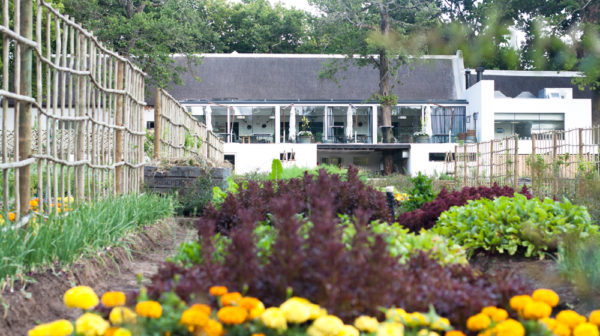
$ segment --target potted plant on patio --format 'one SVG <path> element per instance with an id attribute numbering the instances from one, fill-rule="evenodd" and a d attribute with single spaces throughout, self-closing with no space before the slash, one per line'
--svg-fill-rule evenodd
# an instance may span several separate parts
<path id="1" fill-rule="evenodd" d="M 413 134 L 414 141 L 417 143 L 429 143 L 429 135 L 423 131 L 418 131 Z"/>
<path id="2" fill-rule="evenodd" d="M 307 117 L 303 115 L 301 122 L 301 130 L 298 134 L 298 142 L 301 143 L 311 143 L 312 139 L 312 134 L 310 130 L 309 129 L 310 123 Z"/>

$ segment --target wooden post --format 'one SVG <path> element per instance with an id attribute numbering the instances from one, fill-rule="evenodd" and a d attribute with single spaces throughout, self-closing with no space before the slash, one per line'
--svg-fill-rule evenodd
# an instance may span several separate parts
<path id="1" fill-rule="evenodd" d="M 458 147 L 459 146 L 455 145 L 454 158 L 454 176 L 455 180 L 458 180 L 458 175 L 457 177 L 458 169 Z"/>
<path id="2" fill-rule="evenodd" d="M 514 138 L 515 143 L 514 148 L 514 169 L 513 174 L 514 174 L 513 178 L 513 182 L 515 191 L 516 191 L 518 187 L 518 183 L 519 171 L 518 173 L 519 165 L 519 152 L 518 148 L 519 136 L 516 134 Z"/>
<path id="3" fill-rule="evenodd" d="M 84 159 L 84 154 L 83 150 L 84 146 L 84 133 L 87 133 L 84 122 L 82 121 L 76 121 L 75 146 L 75 157 L 76 161 L 80 161 Z M 85 94 L 84 90 L 85 86 L 85 79 L 81 76 L 76 76 L 76 116 L 83 116 L 85 112 Z M 76 201 L 79 202 L 83 201 L 85 184 L 84 181 L 84 166 L 80 165 L 75 167 L 75 193 Z M 77 70 L 81 70 L 85 69 L 87 60 L 85 53 L 85 39 L 82 33 L 77 36 L 77 44 L 78 54 L 76 57 L 76 66 Z"/>
<path id="4" fill-rule="evenodd" d="M 552 196 L 556 197 L 558 193 L 558 184 L 559 172 L 559 168 L 557 164 L 557 135 L 556 131 L 552 131 L 553 149 L 552 157 L 553 175 L 553 191 L 554 195 Z"/>
<path id="5" fill-rule="evenodd" d="M 583 157 L 583 130 L 584 129 L 580 128 L 578 130 L 579 139 L 578 148 L 579 156 L 579 160 L 582 161 Z"/>
<path id="6" fill-rule="evenodd" d="M 536 156 L 536 134 L 532 132 L 532 142 L 530 171 L 531 173 L 531 177 L 532 183 L 531 181 L 532 188 L 535 187 L 536 173 L 534 168 L 537 157 Z"/>
<path id="7" fill-rule="evenodd" d="M 492 186 L 494 181 L 493 182 L 494 168 L 494 140 L 491 140 L 490 143 L 490 186 Z"/>
<path id="8" fill-rule="evenodd" d="M 119 129 L 116 131 L 115 150 L 115 163 L 121 163 L 123 160 L 123 131 Z M 115 124 L 118 126 L 123 126 L 123 115 L 124 99 L 123 95 L 119 94 L 117 98 L 116 110 L 115 117 Z M 122 194 L 123 171 L 123 167 L 124 166 L 120 165 L 115 168 L 115 184 L 117 196 L 118 195 Z M 118 61 L 117 77 L 117 81 L 116 86 L 117 90 L 123 90 L 124 85 L 123 81 L 124 65 L 123 61 Z"/>
<path id="9" fill-rule="evenodd" d="M 479 157 L 480 159 L 480 153 L 479 142 L 477 142 L 476 145 L 476 183 L 478 187 L 480 184 L 480 162 Z"/>
<path id="10" fill-rule="evenodd" d="M 467 148 L 466 144 L 463 144 L 463 152 L 464 156 L 463 160 L 464 164 L 463 179 L 463 187 L 467 186 Z"/>
<path id="11" fill-rule="evenodd" d="M 505 146 L 504 161 L 505 171 L 503 184 L 506 185 L 508 185 L 508 181 L 510 164 L 509 159 L 510 161 L 509 150 L 509 137 L 505 138 Z"/>
<path id="12" fill-rule="evenodd" d="M 18 145 L 19 160 L 27 160 L 31 155 L 32 117 L 32 104 L 28 102 L 21 102 L 18 122 L 19 138 L 18 136 L 19 147 Z M 20 48 L 20 94 L 25 96 L 32 97 L 32 80 L 33 76 L 32 69 L 33 52 L 31 47 L 21 43 Z M 30 164 L 19 168 L 18 181 L 19 196 L 17 201 L 19 202 L 20 214 L 25 214 L 29 212 L 31 195 L 30 190 L 31 183 L 30 178 Z M 20 28 L 20 35 L 31 40 L 33 39 L 33 1 L 27 0 L 20 1 L 20 17 L 21 21 Z M 8 67 L 10 65 L 6 64 L 4 66 Z M 14 75 L 19 77 L 19 74 Z"/>
<path id="13" fill-rule="evenodd" d="M 154 115 L 154 160 L 160 160 L 161 134 L 161 123 L 162 93 L 160 88 L 156 88 L 155 94 Z"/>

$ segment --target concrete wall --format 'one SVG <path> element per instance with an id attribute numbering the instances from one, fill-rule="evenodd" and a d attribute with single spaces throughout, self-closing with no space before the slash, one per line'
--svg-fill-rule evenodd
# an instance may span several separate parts
<path id="1" fill-rule="evenodd" d="M 237 174 L 244 174 L 254 172 L 270 172 L 273 159 L 280 159 L 280 154 L 284 152 L 290 153 L 292 150 L 295 154 L 295 162 L 282 162 L 284 166 L 296 166 L 300 167 L 313 168 L 317 166 L 317 144 L 288 144 L 284 143 L 278 144 L 254 144 L 224 143 L 224 149 L 225 155 L 235 155 L 235 163 L 234 172 Z"/>
<path id="2" fill-rule="evenodd" d="M 365 170 L 368 170 L 374 172 L 379 172 L 381 169 L 382 156 L 382 152 L 364 151 L 318 151 L 317 157 L 319 164 L 323 164 L 323 158 L 337 158 L 341 159 L 341 165 L 346 167 L 352 164 L 353 165 Z M 366 160 L 366 165 L 362 161 Z"/>
<path id="3" fill-rule="evenodd" d="M 470 121 L 466 126 L 467 130 L 476 129 L 477 141 L 488 141 L 482 139 L 488 139 L 489 141 L 488 135 L 493 137 L 494 127 L 493 103 L 494 97 L 494 82 L 484 80 L 472 85 L 465 93 L 467 99 L 469 103 L 466 110 L 466 116 L 470 116 Z M 477 112 L 477 119 L 475 122 L 473 115 Z"/>
<path id="4" fill-rule="evenodd" d="M 429 161 L 429 153 L 443 153 L 454 152 L 455 146 L 457 144 L 450 144 L 446 143 L 440 144 L 435 144 L 431 143 L 427 144 L 419 144 L 415 143 L 411 145 L 408 161 L 408 173 L 413 176 L 420 172 L 428 176 L 444 173 L 446 172 L 446 166 L 444 161 Z"/>

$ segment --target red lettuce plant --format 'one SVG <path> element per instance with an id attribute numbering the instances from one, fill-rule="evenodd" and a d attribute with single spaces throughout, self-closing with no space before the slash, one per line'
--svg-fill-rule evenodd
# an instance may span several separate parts
<path id="1" fill-rule="evenodd" d="M 366 207 L 369 203 L 355 195 L 367 192 L 364 187 L 350 187 L 335 178 L 321 174 L 316 181 L 304 179 L 298 188 L 291 188 L 289 184 L 280 184 L 276 190 L 267 186 L 265 194 L 274 196 L 268 202 L 253 205 L 242 198 L 235 201 L 249 205 L 245 208 L 223 207 L 209 218 L 198 220 L 199 239 L 203 262 L 188 269 L 165 263 L 153 278 L 148 290 L 151 296 L 158 297 L 162 292 L 174 290 L 182 299 L 189 300 L 206 292 L 211 285 L 221 285 L 244 290 L 249 295 L 261 298 L 267 306 L 278 305 L 285 300 L 290 291 L 296 296 L 305 297 L 348 321 L 362 314 L 379 315 L 378 307 L 402 307 L 411 311 L 428 311 L 430 303 L 440 315 L 446 316 L 457 325 L 464 323 L 465 319 L 487 305 L 505 305 L 511 296 L 528 290 L 521 279 L 506 274 L 488 275 L 477 272 L 467 265 L 442 266 L 424 254 L 413 256 L 407 264 L 402 265 L 388 253 L 382 236 L 371 231 L 367 227 L 379 209 Z M 266 209 L 270 215 L 270 222 L 277 231 L 272 254 L 264 261 L 258 257 L 254 230 L 257 220 L 264 218 Z M 218 221 L 229 214 L 216 214 L 223 211 L 234 211 L 236 222 L 227 222 L 228 234 L 231 240 L 223 260 L 213 258 L 215 250 L 214 242 L 211 238 Z M 348 247 L 342 241 L 342 230 L 338 224 L 338 212 L 350 210 L 353 215 L 357 231 Z M 297 215 L 299 209 L 305 209 L 304 218 Z M 307 235 L 303 229 L 308 223 L 310 227 Z M 334 190 L 334 185 L 345 190 Z M 287 193 L 280 192 L 287 188 Z"/>
<path id="2" fill-rule="evenodd" d="M 236 194 L 229 194 L 218 209 L 212 206 L 207 207 L 199 221 L 201 224 L 207 221 L 214 221 L 217 231 L 226 233 L 239 223 L 241 219 L 241 212 L 244 212 L 244 216 L 251 216 L 253 220 L 258 221 L 267 219 L 267 215 L 274 212 L 278 204 L 278 200 L 285 196 L 290 198 L 293 211 L 298 214 L 308 214 L 311 210 L 312 203 L 327 192 L 330 202 L 329 206 L 334 213 L 352 215 L 358 210 L 370 210 L 370 220 L 378 220 L 389 222 L 393 220 L 386 198 L 385 194 L 363 183 L 358 177 L 358 168 L 350 167 L 344 180 L 339 175 L 333 174 L 329 175 L 322 169 L 316 177 L 305 173 L 304 178 L 275 181 L 265 181 L 260 186 L 258 182 L 252 181 L 248 182 L 247 187 Z"/>
<path id="3" fill-rule="evenodd" d="M 481 186 L 479 187 L 466 187 L 458 191 L 449 192 L 444 188 L 433 201 L 426 203 L 419 209 L 400 214 L 397 219 L 397 222 L 414 232 L 418 232 L 422 229 L 429 229 L 434 226 L 442 212 L 446 211 L 453 206 L 461 206 L 466 204 L 470 200 L 476 200 L 484 198 L 493 199 L 502 196 L 512 197 L 515 193 L 514 189 L 508 186 L 500 187 L 495 183 L 492 187 Z M 519 193 L 524 195 L 529 199 L 533 197 L 525 185 Z"/>

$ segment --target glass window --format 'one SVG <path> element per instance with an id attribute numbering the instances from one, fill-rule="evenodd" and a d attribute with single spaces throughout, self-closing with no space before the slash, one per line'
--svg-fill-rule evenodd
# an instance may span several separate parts
<path id="1" fill-rule="evenodd" d="M 564 113 L 495 113 L 495 121 L 494 125 L 495 131 L 495 138 L 500 139 L 518 134 L 520 139 L 531 139 L 532 134 L 547 132 L 555 130 L 564 130 Z"/>
<path id="2" fill-rule="evenodd" d="M 460 133 L 466 132 L 466 108 L 463 106 L 449 106 L 451 107 L 434 106 L 432 109 L 431 121 L 433 134 L 432 138 L 432 142 L 437 143 L 446 143 L 454 140 L 449 138 L 449 136 L 455 137 Z"/>
<path id="3" fill-rule="evenodd" d="M 404 143 L 408 143 L 412 142 L 412 137 L 414 133 L 421 130 L 421 123 L 422 111 L 421 106 L 399 106 L 392 109 L 392 123 L 394 136 L 398 142 Z"/>

